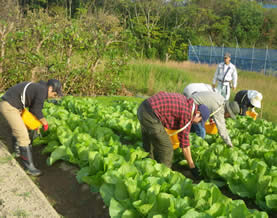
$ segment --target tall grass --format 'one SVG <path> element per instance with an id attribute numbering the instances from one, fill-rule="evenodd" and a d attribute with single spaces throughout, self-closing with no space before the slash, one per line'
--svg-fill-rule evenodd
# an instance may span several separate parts
<path id="1" fill-rule="evenodd" d="M 122 80 L 125 85 L 130 91 L 150 96 L 160 91 L 164 91 L 182 93 L 185 86 L 189 84 L 189 83 L 200 82 L 211 84 L 217 65 L 196 64 L 189 62 L 168 62 L 166 63 L 158 61 L 140 60 L 131 63 L 129 71 L 123 73 Z M 277 123 L 277 77 L 260 74 L 256 72 L 251 72 L 243 71 L 238 69 L 238 86 L 236 90 L 232 92 L 230 100 L 232 100 L 237 91 L 242 90 L 257 90 L 263 94 L 262 109 L 258 110 L 259 116 L 260 117 L 273 122 Z"/>

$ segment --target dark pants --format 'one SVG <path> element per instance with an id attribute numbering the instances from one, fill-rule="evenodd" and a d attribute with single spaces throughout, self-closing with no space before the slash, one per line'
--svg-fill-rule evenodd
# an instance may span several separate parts
<path id="1" fill-rule="evenodd" d="M 141 127 L 143 147 L 146 151 L 150 153 L 150 158 L 155 159 L 158 163 L 162 163 L 170 168 L 172 164 L 173 154 L 173 148 L 170 139 L 163 126 L 160 120 L 155 116 L 153 112 L 145 100 L 138 109 L 137 114 Z"/>
<path id="2" fill-rule="evenodd" d="M 205 128 L 200 124 L 202 123 L 195 124 L 194 122 L 191 127 L 191 132 L 193 132 L 197 134 L 199 136 L 204 139 L 206 135 L 206 131 Z"/>

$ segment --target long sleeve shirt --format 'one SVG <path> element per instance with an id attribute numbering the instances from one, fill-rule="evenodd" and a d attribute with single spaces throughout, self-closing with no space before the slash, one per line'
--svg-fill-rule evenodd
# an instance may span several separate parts
<path id="1" fill-rule="evenodd" d="M 187 128 L 182 131 L 178 134 L 178 138 L 180 143 L 180 147 L 185 147 L 190 146 L 189 135 L 191 127 L 192 113 L 194 103 L 192 99 L 187 99 L 184 95 L 180 94 L 174 93 L 159 92 L 159 93 L 149 98 L 148 101 L 152 108 L 155 114 L 161 122 L 166 129 L 176 130 L 180 129 L 185 126 L 189 121 L 190 123 Z M 195 109 L 193 117 L 199 106 L 195 105 Z"/>
<path id="2" fill-rule="evenodd" d="M 227 66 L 224 62 L 219 64 L 215 72 L 213 79 L 213 84 L 216 84 L 217 81 L 224 84 L 225 85 L 232 82 L 233 87 L 235 88 L 237 87 L 237 83 L 238 75 L 235 65 L 234 65 L 231 63 L 230 62 Z"/>
<path id="3" fill-rule="evenodd" d="M 42 111 L 44 103 L 44 102 L 48 97 L 48 91 L 47 84 L 45 83 L 31 83 L 27 88 L 25 94 L 26 95 L 25 100 L 25 107 L 29 108 L 29 111 L 33 114 L 39 119 L 43 118 L 44 117 Z M 24 87 L 29 83 L 27 82 L 22 82 L 8 89 L 6 93 L 2 96 L 2 99 L 6 101 L 12 106 L 20 110 L 23 110 L 23 104 L 21 101 L 21 96 L 23 93 Z"/>
<path id="4" fill-rule="evenodd" d="M 225 101 L 224 97 L 217 93 L 213 92 L 199 92 L 192 95 L 192 97 L 196 104 L 203 104 L 207 106 L 210 111 L 211 114 L 213 114 L 213 118 L 215 122 L 218 129 L 219 134 L 225 142 L 227 144 L 231 146 L 233 144 L 232 143 L 227 130 L 224 116 L 225 112 Z"/>

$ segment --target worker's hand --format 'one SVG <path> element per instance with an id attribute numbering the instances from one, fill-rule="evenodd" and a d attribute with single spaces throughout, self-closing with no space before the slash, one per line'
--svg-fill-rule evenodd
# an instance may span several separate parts
<path id="1" fill-rule="evenodd" d="M 201 179 L 200 173 L 198 168 L 196 166 L 195 168 L 191 168 L 190 170 L 192 174 L 195 178 L 195 179 L 199 179 L 197 180 Z"/>
<path id="2" fill-rule="evenodd" d="M 43 130 L 46 131 L 48 130 L 48 123 L 47 123 L 43 125 Z"/>

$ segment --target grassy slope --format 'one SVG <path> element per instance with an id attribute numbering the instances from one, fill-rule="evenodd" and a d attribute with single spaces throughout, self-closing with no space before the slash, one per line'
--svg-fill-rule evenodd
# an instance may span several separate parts
<path id="1" fill-rule="evenodd" d="M 214 73 L 217 65 L 196 64 L 188 62 L 171 62 L 165 63 L 157 61 L 136 61 L 131 66 L 129 71 L 123 73 L 123 81 L 126 87 L 133 92 L 151 96 L 152 95 L 162 90 L 164 91 L 181 93 L 186 85 L 193 82 L 202 82 L 211 84 Z M 239 77 L 237 90 L 231 94 L 231 101 L 237 91 L 245 89 L 249 90 L 252 89 L 259 91 L 263 94 L 263 100 L 262 102 L 263 106 L 261 110 L 256 110 L 259 112 L 259 116 L 269 121 L 277 123 L 277 77 L 267 76 L 254 72 L 249 72 L 238 70 Z"/>

